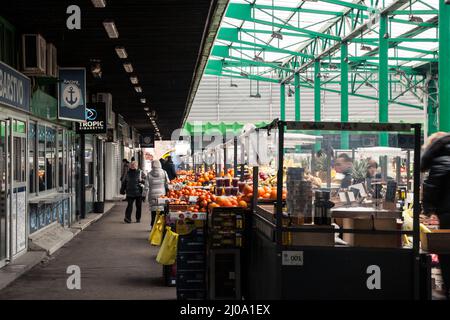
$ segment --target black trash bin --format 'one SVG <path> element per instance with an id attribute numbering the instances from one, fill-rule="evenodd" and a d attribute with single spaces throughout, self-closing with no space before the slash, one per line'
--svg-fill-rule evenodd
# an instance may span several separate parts
<path id="1" fill-rule="evenodd" d="M 104 213 L 104 202 L 94 202 L 94 206 L 93 209 L 94 213 Z"/>

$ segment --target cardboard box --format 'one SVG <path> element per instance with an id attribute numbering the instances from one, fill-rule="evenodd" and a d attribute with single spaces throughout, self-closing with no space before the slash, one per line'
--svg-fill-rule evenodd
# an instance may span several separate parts
<path id="1" fill-rule="evenodd" d="M 394 248 L 398 248 L 402 247 L 401 234 L 395 234 L 391 235 L 385 234 L 361 234 L 343 233 L 343 240 L 351 246 L 362 247 Z M 401 224 L 398 224 L 396 218 L 387 218 L 361 219 L 343 218 L 343 229 L 366 230 L 378 230 L 382 231 L 397 230 L 401 230 Z"/>
<path id="2" fill-rule="evenodd" d="M 430 232 L 432 233 L 425 233 L 426 237 L 422 237 L 422 249 L 431 253 L 442 254 L 450 254 L 450 229 L 437 229 Z"/>
<path id="3" fill-rule="evenodd" d="M 295 227 L 305 229 L 305 231 L 297 232 L 283 232 L 283 240 L 286 241 L 289 245 L 300 246 L 334 246 L 334 232 L 326 232 L 322 233 L 312 232 L 305 232 L 309 229 L 314 228 L 319 228 L 327 230 L 334 230 L 334 226 L 305 225 L 300 226 Z"/>

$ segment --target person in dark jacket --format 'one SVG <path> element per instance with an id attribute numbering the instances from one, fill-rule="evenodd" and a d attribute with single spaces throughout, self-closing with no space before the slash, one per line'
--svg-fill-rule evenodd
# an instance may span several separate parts
<path id="1" fill-rule="evenodd" d="M 169 157 L 168 155 L 167 159 L 163 165 L 163 169 L 166 171 L 170 181 L 176 178 L 177 176 L 175 166 L 170 155 Z"/>
<path id="2" fill-rule="evenodd" d="M 375 160 L 371 159 L 369 159 L 367 164 L 366 179 L 365 178 L 367 188 L 369 193 L 373 196 L 375 196 L 375 188 L 371 185 L 375 181 L 381 181 L 382 177 L 381 173 L 377 172 L 378 168 L 378 164 Z"/>
<path id="3" fill-rule="evenodd" d="M 343 189 L 347 189 L 352 183 L 353 177 L 352 179 L 353 164 L 352 160 L 347 154 L 343 153 L 337 157 L 335 164 L 335 169 L 337 173 L 340 173 L 344 175 L 344 177 L 341 182 L 341 186 L 339 186 Z"/>
<path id="4" fill-rule="evenodd" d="M 133 208 L 133 203 L 136 202 L 136 222 L 139 223 L 141 218 L 141 214 L 143 198 L 145 193 L 145 174 L 141 170 L 137 168 L 137 162 L 131 162 L 129 168 L 128 172 L 125 178 L 126 188 L 126 197 L 128 204 L 126 210 L 124 219 L 125 223 L 131 223 L 131 216 Z"/>
<path id="5" fill-rule="evenodd" d="M 421 160 L 421 171 L 424 172 L 428 171 L 428 176 L 425 180 L 423 186 L 423 210 L 424 214 L 428 215 L 436 214 L 439 219 L 441 229 L 450 229 L 450 133 L 439 132 L 430 136 L 428 140 L 428 144 L 425 148 Z M 447 300 L 450 300 L 450 255 L 439 255 L 439 259 L 445 290 Z"/>

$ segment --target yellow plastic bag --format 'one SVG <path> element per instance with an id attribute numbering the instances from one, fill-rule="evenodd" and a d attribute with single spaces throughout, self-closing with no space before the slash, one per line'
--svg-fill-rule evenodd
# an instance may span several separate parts
<path id="1" fill-rule="evenodd" d="M 151 244 L 152 245 L 156 246 L 160 246 L 162 241 L 164 226 L 165 228 L 165 219 L 163 214 L 158 213 L 156 217 L 156 222 L 155 222 L 151 231 L 148 239 Z"/>
<path id="2" fill-rule="evenodd" d="M 166 227 L 166 233 L 164 239 L 157 256 L 156 259 L 157 262 L 164 265 L 171 265 L 175 263 L 176 259 L 178 239 L 178 234 L 172 231 L 170 227 Z"/>

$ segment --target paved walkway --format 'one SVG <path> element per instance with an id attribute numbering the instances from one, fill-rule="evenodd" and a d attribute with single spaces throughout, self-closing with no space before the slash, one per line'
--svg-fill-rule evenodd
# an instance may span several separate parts
<path id="1" fill-rule="evenodd" d="M 162 275 L 162 266 L 156 263 L 155 258 L 158 251 L 158 247 L 151 247 L 147 241 L 149 230 L 149 214 L 147 205 L 143 205 L 143 215 L 141 223 L 124 224 L 123 220 L 125 207 L 125 202 L 120 202 L 106 215 L 83 231 L 46 261 L 38 265 L 0 292 L 0 299 L 165 299 L 176 299 L 175 287 L 164 287 Z M 68 276 L 66 270 L 69 265 L 78 265 L 81 270 L 81 290 L 68 290 L 66 283 Z"/>

